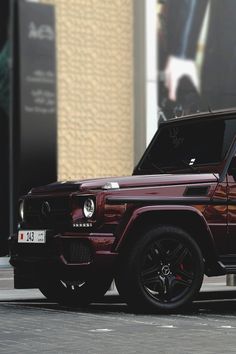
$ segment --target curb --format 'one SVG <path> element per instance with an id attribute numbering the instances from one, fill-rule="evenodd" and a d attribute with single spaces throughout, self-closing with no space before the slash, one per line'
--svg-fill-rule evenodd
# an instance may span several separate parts
<path id="1" fill-rule="evenodd" d="M 9 262 L 10 257 L 0 257 L 0 268 L 12 268 L 12 267 Z"/>

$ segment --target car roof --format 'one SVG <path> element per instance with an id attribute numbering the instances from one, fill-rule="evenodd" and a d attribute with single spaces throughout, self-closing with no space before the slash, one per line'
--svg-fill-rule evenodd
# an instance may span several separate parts
<path id="1" fill-rule="evenodd" d="M 227 109 L 215 111 L 205 112 L 199 112 L 194 114 L 178 117 L 174 117 L 166 121 L 160 123 L 160 127 L 171 124 L 171 125 L 177 123 L 192 122 L 196 123 L 197 120 L 201 121 L 203 118 L 206 119 L 210 120 L 212 119 L 216 120 L 221 119 L 219 120 L 232 119 L 236 119 L 236 108 L 232 109 Z"/>

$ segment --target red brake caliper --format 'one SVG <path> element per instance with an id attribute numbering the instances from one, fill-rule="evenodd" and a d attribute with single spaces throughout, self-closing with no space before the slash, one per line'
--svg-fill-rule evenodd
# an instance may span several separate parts
<path id="1" fill-rule="evenodd" d="M 181 280 L 183 278 L 181 276 L 177 274 L 176 277 L 177 280 Z M 180 267 L 180 269 L 183 270 L 184 268 L 183 264 L 181 262 Z"/>

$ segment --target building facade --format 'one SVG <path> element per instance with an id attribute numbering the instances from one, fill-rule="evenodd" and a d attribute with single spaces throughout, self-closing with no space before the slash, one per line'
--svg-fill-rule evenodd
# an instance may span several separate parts
<path id="1" fill-rule="evenodd" d="M 100 1 L 90 0 L 40 0 L 45 3 L 54 4 L 56 13 L 57 43 L 58 103 L 58 180 L 121 175 L 131 174 L 134 164 L 134 123 L 133 104 L 134 100 L 133 83 L 133 0 L 104 0 Z"/>

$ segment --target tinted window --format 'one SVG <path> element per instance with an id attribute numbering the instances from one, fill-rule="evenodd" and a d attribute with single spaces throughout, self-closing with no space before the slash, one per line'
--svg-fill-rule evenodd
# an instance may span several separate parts
<path id="1" fill-rule="evenodd" d="M 194 166 L 199 166 L 209 164 L 216 164 L 223 160 L 231 144 L 235 134 L 236 128 L 236 120 L 230 120 L 226 121 L 222 120 L 207 121 L 197 122 L 196 123 L 192 121 L 187 123 L 174 124 L 161 128 L 158 134 L 145 154 L 138 167 L 139 171 L 146 171 L 149 173 L 156 173 L 158 168 L 169 171 L 172 168 L 176 169 L 186 167 L 193 171 Z"/>

